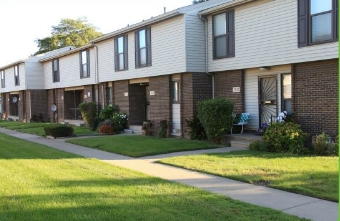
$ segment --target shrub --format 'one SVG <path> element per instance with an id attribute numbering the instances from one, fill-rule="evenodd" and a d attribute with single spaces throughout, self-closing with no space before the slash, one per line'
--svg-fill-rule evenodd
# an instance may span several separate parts
<path id="1" fill-rule="evenodd" d="M 330 137 L 324 132 L 323 132 L 319 135 L 313 136 L 312 139 L 312 143 L 314 151 L 314 154 L 323 156 L 332 155 L 338 155 L 338 149 L 337 138 L 335 143 L 332 143 Z"/>
<path id="2" fill-rule="evenodd" d="M 114 131 L 113 121 L 109 119 L 106 120 L 102 122 L 98 125 L 98 131 L 101 133 L 110 134 L 110 135 L 114 134 L 115 130 Z"/>
<path id="3" fill-rule="evenodd" d="M 118 133 L 122 131 L 126 128 L 127 120 L 127 115 L 125 113 L 121 112 L 115 112 L 112 117 L 112 119 L 111 117 L 113 127 L 116 133 Z"/>
<path id="4" fill-rule="evenodd" d="M 268 151 L 268 147 L 266 142 L 264 141 L 252 141 L 249 146 L 249 148 L 248 146 L 249 150 L 264 151 Z"/>
<path id="5" fill-rule="evenodd" d="M 301 126 L 297 124 L 290 122 L 282 122 L 278 123 L 272 123 L 272 125 L 267 128 L 263 138 L 267 145 L 267 150 L 271 152 L 289 152 L 299 154 L 304 154 L 308 152 L 308 148 L 305 148 L 305 144 L 308 135 L 302 131 Z"/>
<path id="6" fill-rule="evenodd" d="M 110 105 L 105 107 L 100 111 L 99 115 L 99 119 L 102 121 L 107 120 L 105 119 L 110 119 L 112 118 L 114 113 L 117 112 L 118 112 L 118 106 L 116 105 Z"/>
<path id="7" fill-rule="evenodd" d="M 68 126 L 64 125 L 56 125 L 52 126 L 46 126 L 44 129 L 46 137 L 47 136 L 53 136 L 54 138 L 59 137 L 68 137 L 73 136 L 74 131 L 73 127 Z"/>
<path id="8" fill-rule="evenodd" d="M 209 99 L 211 100 L 206 100 L 198 102 L 198 117 L 203 126 L 207 136 L 209 140 L 215 143 L 220 143 L 223 134 L 229 132 L 232 124 L 232 118 L 233 104 L 231 101 L 224 99 Z"/>
<path id="9" fill-rule="evenodd" d="M 168 127 L 167 120 L 161 120 L 160 123 L 160 130 L 158 136 L 160 138 L 166 138 L 167 136 L 167 131 Z"/>
<path id="10" fill-rule="evenodd" d="M 97 108 L 97 104 L 93 102 L 84 102 L 79 105 L 79 108 L 81 112 L 82 117 L 84 120 L 87 126 L 89 126 L 93 131 L 96 130 L 96 126 Z"/>
<path id="11" fill-rule="evenodd" d="M 30 118 L 30 122 L 44 122 L 43 118 L 43 114 L 41 113 L 37 115 L 35 114 L 33 114 L 31 120 Z"/>
<path id="12" fill-rule="evenodd" d="M 187 124 L 190 128 L 189 134 L 190 138 L 190 139 L 195 140 L 203 140 L 207 139 L 207 136 L 205 132 L 204 128 L 202 124 L 197 116 L 198 115 L 194 115 L 193 117 L 189 119 L 185 119 L 185 120 Z"/>

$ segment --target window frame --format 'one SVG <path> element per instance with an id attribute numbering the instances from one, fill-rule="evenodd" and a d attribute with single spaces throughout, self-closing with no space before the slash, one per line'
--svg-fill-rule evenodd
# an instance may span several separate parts
<path id="1" fill-rule="evenodd" d="M 213 44 L 212 48 L 213 52 L 213 58 L 214 60 L 228 58 L 235 57 L 235 13 L 234 9 L 230 9 L 226 11 L 224 11 L 224 12 L 212 15 L 212 38 Z M 220 14 L 225 14 L 226 23 L 226 34 L 222 35 L 215 36 L 215 16 L 222 15 Z M 226 55 L 224 56 L 216 56 L 216 49 L 215 51 L 216 45 L 216 38 L 226 37 Z"/>
<path id="2" fill-rule="evenodd" d="M 291 111 L 292 109 L 292 87 L 293 89 L 292 82 L 292 74 L 290 73 L 283 73 L 285 74 L 281 74 L 281 111 L 287 111 L 285 105 L 285 100 L 290 100 L 291 102 Z M 284 96 L 284 76 L 286 76 L 289 75 L 291 76 L 291 97 L 289 99 L 285 99 Z M 292 114 L 290 113 L 289 113 L 287 114 Z"/>
<path id="3" fill-rule="evenodd" d="M 86 78 L 90 78 L 90 54 L 88 49 L 86 50 L 81 51 L 79 55 L 80 57 L 80 79 Z M 83 55 L 84 51 L 86 54 L 86 63 L 83 63 Z M 84 72 L 83 69 L 86 64 L 87 71 L 86 69 L 86 76 L 84 76 Z"/>
<path id="4" fill-rule="evenodd" d="M 115 63 L 115 72 L 128 70 L 128 35 L 126 34 L 118 36 L 114 39 Z M 123 38 L 123 49 L 121 53 L 119 51 L 119 39 L 122 38 Z M 120 67 L 120 55 L 123 55 L 123 68 Z"/>
<path id="5" fill-rule="evenodd" d="M 338 0 L 332 0 L 332 9 L 327 11 L 319 12 L 320 13 L 311 14 L 311 0 L 297 0 L 298 8 L 298 12 L 297 10 L 298 16 L 297 32 L 298 42 L 298 46 L 299 48 L 303 47 L 316 45 L 334 42 L 338 41 Z M 319 15 L 327 14 L 331 12 L 331 29 L 332 33 L 331 34 L 332 38 L 329 40 L 320 41 L 316 42 L 312 42 L 312 18 Z"/>
<path id="6" fill-rule="evenodd" d="M 58 82 L 60 82 L 60 74 L 59 63 L 59 59 L 57 58 L 58 59 L 53 59 L 52 62 L 52 79 L 53 83 Z M 57 70 L 55 70 L 55 69 L 55 62 L 56 60 Z"/>
<path id="7" fill-rule="evenodd" d="M 135 66 L 136 68 L 140 68 L 152 66 L 151 49 L 151 27 L 145 27 L 135 31 Z M 141 48 L 140 45 L 140 32 L 144 30 L 145 32 L 145 47 Z M 141 64 L 141 53 L 142 49 L 145 49 L 146 56 L 146 60 L 145 64 Z"/>
<path id="8" fill-rule="evenodd" d="M 15 65 L 14 68 L 14 80 L 15 86 L 20 86 L 20 76 L 19 65 Z"/>
<path id="9" fill-rule="evenodd" d="M 178 81 L 172 81 L 172 102 L 175 103 L 180 103 L 180 82 Z M 177 85 L 177 92 L 175 89 L 175 85 Z"/>
<path id="10" fill-rule="evenodd" d="M 1 84 L 1 88 L 5 88 L 5 70 L 0 70 L 0 74 Z"/>

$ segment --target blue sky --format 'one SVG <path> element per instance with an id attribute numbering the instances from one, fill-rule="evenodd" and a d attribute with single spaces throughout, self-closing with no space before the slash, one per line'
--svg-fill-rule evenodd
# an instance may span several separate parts
<path id="1" fill-rule="evenodd" d="M 5 65 L 27 57 L 38 50 L 36 46 L 35 39 L 49 36 L 51 32 L 51 26 L 58 25 L 62 18 L 70 18 L 74 19 L 86 16 L 89 22 L 99 28 L 100 32 L 107 33 L 126 26 L 129 24 L 133 24 L 149 18 L 163 13 L 164 7 L 166 7 L 168 11 L 191 4 L 192 0 L 115 0 L 110 2 L 107 0 L 98 0 L 94 1 L 84 0 L 61 0 L 57 1 L 35 0 L 1 0 L 0 3 L 0 34 L 1 47 L 0 60 L 0 67 Z"/>

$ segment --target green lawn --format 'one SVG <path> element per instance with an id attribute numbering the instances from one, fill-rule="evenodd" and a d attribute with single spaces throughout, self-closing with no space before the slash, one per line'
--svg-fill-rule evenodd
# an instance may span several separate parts
<path id="1" fill-rule="evenodd" d="M 161 160 L 160 162 L 167 164 L 217 175 L 258 185 L 265 185 L 271 187 L 301 194 L 338 202 L 338 157 L 295 156 L 297 155 L 269 153 L 254 151 L 236 151 L 228 153 L 196 155 L 170 158 Z"/>
<path id="2" fill-rule="evenodd" d="M 54 125 L 58 125 L 55 123 L 29 123 L 10 121 L 0 121 L 0 127 L 6 128 L 8 129 L 15 130 L 26 133 L 34 134 L 40 136 L 45 136 L 44 127 L 47 126 Z M 74 135 L 83 134 L 93 134 L 93 133 L 89 128 L 85 127 L 73 126 L 74 130 Z"/>
<path id="3" fill-rule="evenodd" d="M 96 221 L 129 221 L 140 220 L 157 221 L 161 220 L 196 221 L 242 221 L 270 221 L 274 220 L 287 221 L 307 220 L 285 214 L 281 212 L 244 203 L 220 196 L 208 193 L 199 189 L 170 182 L 107 164 L 94 159 L 88 159 L 4 135 L 0 133 L 0 221 Z"/>
<path id="4" fill-rule="evenodd" d="M 91 138 L 77 139 L 66 141 L 68 142 L 79 145 L 102 150 L 109 152 L 120 154 L 133 157 L 138 157 L 161 154 L 182 151 L 204 149 L 209 149 L 219 147 L 218 145 L 210 143 L 203 141 L 193 141 L 185 139 L 169 138 L 159 138 L 146 136 L 128 135 L 113 135 L 115 136 L 110 136 Z"/>

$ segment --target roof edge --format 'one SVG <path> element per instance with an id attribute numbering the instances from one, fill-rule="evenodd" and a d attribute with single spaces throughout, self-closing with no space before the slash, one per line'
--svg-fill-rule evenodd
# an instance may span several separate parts
<path id="1" fill-rule="evenodd" d="M 204 16 L 216 13 L 224 10 L 229 8 L 241 5 L 251 2 L 255 1 L 259 1 L 257 0 L 233 0 L 233 1 L 218 5 L 214 7 L 204 10 L 200 11 L 199 14 L 203 16 Z"/>
<path id="2" fill-rule="evenodd" d="M 72 49 L 68 51 L 58 54 L 50 56 L 46 58 L 40 59 L 39 62 L 45 62 L 53 59 L 58 58 L 71 54 L 84 50 L 90 48 L 94 47 L 94 45 L 92 44 L 87 44 L 87 45 L 77 48 Z"/>

